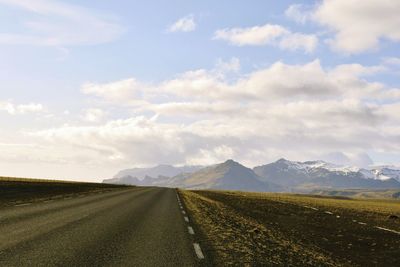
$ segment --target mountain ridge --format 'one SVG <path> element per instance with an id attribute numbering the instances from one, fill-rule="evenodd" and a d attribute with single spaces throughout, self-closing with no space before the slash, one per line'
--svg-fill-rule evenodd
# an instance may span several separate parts
<path id="1" fill-rule="evenodd" d="M 400 169 L 388 166 L 375 166 L 370 169 L 348 166 L 342 166 L 319 160 L 299 162 L 282 158 L 274 162 L 268 164 L 257 166 L 251 169 L 231 159 L 221 163 L 204 167 L 198 166 L 188 166 L 176 167 L 169 165 L 160 165 L 150 168 L 137 168 L 122 170 L 111 179 L 104 180 L 105 183 L 120 183 L 151 186 L 180 187 L 190 189 L 210 189 L 256 191 L 283 191 L 308 192 L 318 189 L 332 189 L 337 188 L 342 189 L 353 188 L 369 189 L 400 188 Z"/>

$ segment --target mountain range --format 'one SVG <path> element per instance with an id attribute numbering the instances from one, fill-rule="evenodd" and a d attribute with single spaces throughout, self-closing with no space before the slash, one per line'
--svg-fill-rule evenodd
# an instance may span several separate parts
<path id="1" fill-rule="evenodd" d="M 335 165 L 324 161 L 313 161 L 299 162 L 280 159 L 275 162 L 250 169 L 232 160 L 228 160 L 222 163 L 205 167 L 197 166 L 190 166 L 176 167 L 168 165 L 160 165 L 150 168 L 135 168 L 121 171 L 112 178 L 102 181 L 106 183 L 128 184 L 144 186 L 154 186 L 177 187 L 191 189 L 214 189 L 269 192 L 310 192 L 317 189 L 375 189 L 400 188 L 400 168 L 388 166 L 377 166 L 368 169 Z"/>
<path id="2" fill-rule="evenodd" d="M 163 165 L 158 165 L 154 167 L 148 168 L 135 168 L 122 170 L 117 173 L 114 177 L 115 178 L 120 178 L 128 175 L 139 179 L 142 180 L 147 176 L 157 178 L 160 176 L 168 177 L 172 177 L 182 173 L 190 173 L 198 170 L 202 168 L 204 166 L 187 166 L 177 167 L 169 165 L 161 164 Z"/>

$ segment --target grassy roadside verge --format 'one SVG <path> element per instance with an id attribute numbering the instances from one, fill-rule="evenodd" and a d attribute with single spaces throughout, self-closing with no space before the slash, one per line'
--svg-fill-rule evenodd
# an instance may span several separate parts
<path id="1" fill-rule="evenodd" d="M 396 266 L 400 261 L 400 239 L 398 235 L 381 231 L 373 226 L 379 223 L 396 229 L 400 228 L 399 221 L 388 221 L 387 215 L 400 212 L 399 202 L 379 200 L 352 200 L 283 194 L 249 193 L 214 191 L 179 191 L 196 227 L 203 238 L 202 243 L 210 256 L 217 266 L 235 265 L 240 266 L 371 266 Z M 308 206 L 318 207 L 318 211 L 303 207 Z M 333 214 L 325 214 L 326 210 L 332 211 Z M 366 224 L 358 224 L 359 220 Z"/>
<path id="2" fill-rule="evenodd" d="M 195 192 L 180 190 L 185 204 L 191 215 L 196 227 L 201 233 L 206 252 L 212 259 L 216 266 L 224 266 L 228 265 L 243 266 L 334 266 L 338 265 L 333 260 L 317 251 L 309 250 L 305 251 L 302 247 L 268 228 L 258 221 L 242 215 L 224 203 L 209 198 Z"/>
<path id="3" fill-rule="evenodd" d="M 7 206 L 25 202 L 33 202 L 51 198 L 72 197 L 84 193 L 104 192 L 124 188 L 127 186 L 96 183 L 62 181 L 52 180 L 42 180 L 18 178 L 0 177 L 0 206 Z"/>

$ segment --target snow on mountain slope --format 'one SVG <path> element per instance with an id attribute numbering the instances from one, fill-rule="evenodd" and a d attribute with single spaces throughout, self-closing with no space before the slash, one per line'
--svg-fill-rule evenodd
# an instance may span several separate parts
<path id="1" fill-rule="evenodd" d="M 300 162 L 296 161 L 292 161 L 284 159 L 281 159 L 276 162 L 286 167 L 282 170 L 287 171 L 292 170 L 306 175 L 312 172 L 318 171 L 318 169 L 327 171 L 331 172 L 340 173 L 344 175 L 359 174 L 366 179 L 384 180 L 388 180 L 392 178 L 400 182 L 400 167 L 390 166 L 374 166 L 370 168 L 361 168 L 354 166 L 344 166 L 338 165 L 320 160 Z"/>
<path id="2" fill-rule="evenodd" d="M 376 179 L 383 180 L 387 180 L 392 178 L 400 182 L 400 169 L 399 167 L 391 166 L 375 166 L 371 171 Z"/>
<path id="3" fill-rule="evenodd" d="M 359 167 L 349 166 L 342 166 L 320 160 L 314 161 L 304 161 L 306 162 L 290 161 L 285 159 L 281 159 L 276 162 L 278 162 L 286 165 L 288 169 L 295 170 L 302 172 L 307 173 L 316 169 L 324 169 L 333 172 L 351 173 L 358 172 L 363 169 L 357 168 Z"/>

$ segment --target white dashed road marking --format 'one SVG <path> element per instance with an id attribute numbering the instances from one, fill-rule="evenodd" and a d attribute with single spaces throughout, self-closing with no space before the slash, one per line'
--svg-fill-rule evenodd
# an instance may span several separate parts
<path id="1" fill-rule="evenodd" d="M 399 234 L 400 236 L 400 232 L 394 230 L 388 229 L 383 227 L 375 226 L 375 228 L 386 231 L 391 232 L 397 234 Z"/>
<path id="2" fill-rule="evenodd" d="M 311 209 L 316 211 L 320 210 L 318 209 L 313 207 L 307 206 L 302 206 L 305 208 Z"/>
<path id="3" fill-rule="evenodd" d="M 358 224 L 362 225 L 366 225 L 366 223 L 362 222 L 358 222 Z"/>
<path id="4" fill-rule="evenodd" d="M 24 204 L 18 204 L 14 206 L 16 207 L 27 206 L 33 204 L 31 203 L 22 203 Z"/>
<path id="5" fill-rule="evenodd" d="M 199 260 L 204 259 L 204 255 L 199 244 L 197 243 L 193 243 L 194 249 L 196 254 Z M 187 215 L 186 214 L 185 210 L 184 210 L 178 194 L 177 195 L 177 200 L 180 208 L 183 215 Z M 195 234 L 193 228 L 190 226 L 188 226 L 188 232 L 190 235 L 194 235 Z M 189 223 L 189 218 L 186 216 L 184 216 L 184 220 L 188 223 Z"/>
<path id="6" fill-rule="evenodd" d="M 324 213 L 326 214 L 333 215 L 333 213 L 329 211 L 325 211 Z"/>
<path id="7" fill-rule="evenodd" d="M 190 226 L 188 226 L 188 230 L 189 234 L 194 235 L 194 231 L 192 227 Z"/>
<path id="8" fill-rule="evenodd" d="M 197 243 L 192 244 L 194 245 L 194 247 L 196 254 L 199 259 L 204 259 L 204 255 L 201 249 L 199 244 Z"/>

